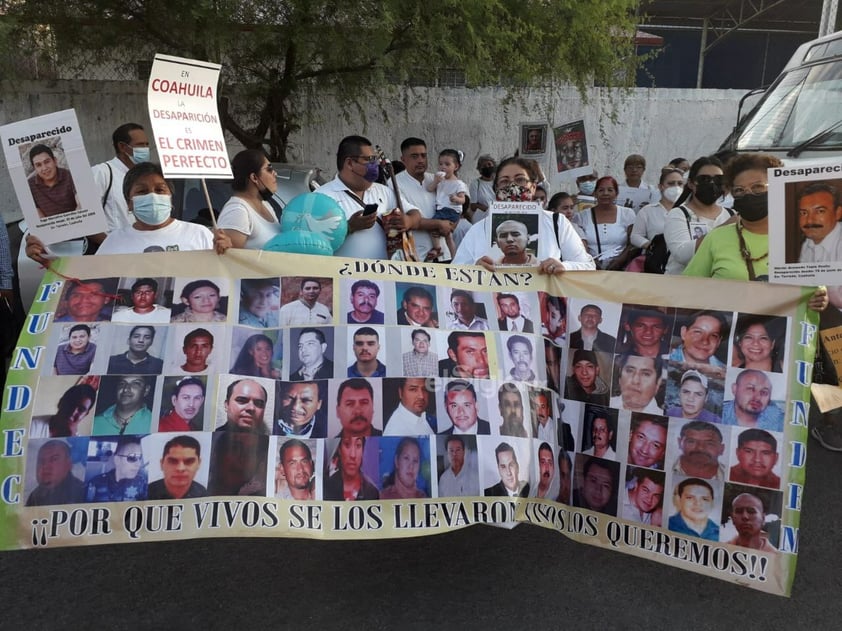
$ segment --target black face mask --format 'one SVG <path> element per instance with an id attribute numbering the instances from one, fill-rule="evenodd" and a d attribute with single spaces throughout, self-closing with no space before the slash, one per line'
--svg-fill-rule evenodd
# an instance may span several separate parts
<path id="1" fill-rule="evenodd" d="M 272 191 L 267 188 L 263 188 L 258 191 L 260 196 L 263 201 L 269 201 L 272 199 L 273 195 Z"/>
<path id="2" fill-rule="evenodd" d="M 768 193 L 763 193 L 759 195 L 749 194 L 739 198 L 735 198 L 733 206 L 734 210 L 738 212 L 741 218 L 747 221 L 757 221 L 765 218 L 768 214 Z"/>
<path id="3" fill-rule="evenodd" d="M 709 182 L 697 182 L 695 186 L 694 196 L 703 204 L 708 205 L 713 204 L 722 194 L 722 189 L 720 185 L 715 182 L 707 181 Z"/>
<path id="4" fill-rule="evenodd" d="M 491 166 L 487 166 L 479 169 L 479 173 L 480 173 L 482 177 L 487 178 L 491 177 L 494 173 L 495 169 L 495 167 Z"/>

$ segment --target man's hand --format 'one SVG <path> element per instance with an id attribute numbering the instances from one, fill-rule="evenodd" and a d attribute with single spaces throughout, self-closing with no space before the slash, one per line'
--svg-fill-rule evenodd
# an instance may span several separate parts
<path id="1" fill-rule="evenodd" d="M 362 230 L 370 229 L 374 224 L 377 218 L 377 213 L 372 213 L 366 216 L 363 215 L 362 209 L 351 216 L 348 221 L 348 233 L 350 234 Z"/>
<path id="2" fill-rule="evenodd" d="M 383 227 L 389 237 L 394 236 L 398 233 L 404 232 L 412 227 L 413 220 L 402 213 L 399 208 L 394 208 L 382 217 Z"/>
<path id="3" fill-rule="evenodd" d="M 43 266 L 48 267 L 50 258 L 50 254 L 46 247 L 41 240 L 31 234 L 27 234 L 25 252 L 28 257 Z"/>

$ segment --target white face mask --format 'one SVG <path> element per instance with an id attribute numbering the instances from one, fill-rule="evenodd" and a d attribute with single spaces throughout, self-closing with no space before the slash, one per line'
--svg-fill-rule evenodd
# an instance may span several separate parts
<path id="1" fill-rule="evenodd" d="M 662 192 L 662 196 L 671 203 L 675 203 L 675 201 L 679 198 L 683 191 L 683 187 L 679 186 L 673 186 L 665 188 Z"/>

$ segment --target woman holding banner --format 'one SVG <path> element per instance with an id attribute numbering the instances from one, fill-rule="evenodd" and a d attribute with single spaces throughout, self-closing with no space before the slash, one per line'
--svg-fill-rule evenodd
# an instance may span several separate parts
<path id="1" fill-rule="evenodd" d="M 231 162 L 234 179 L 231 187 L 235 192 L 222 208 L 218 217 L 217 224 L 231 240 L 234 248 L 260 249 L 272 238 L 280 233 L 280 222 L 269 202 L 277 188 L 275 170 L 262 151 L 251 149 L 237 153 Z"/>

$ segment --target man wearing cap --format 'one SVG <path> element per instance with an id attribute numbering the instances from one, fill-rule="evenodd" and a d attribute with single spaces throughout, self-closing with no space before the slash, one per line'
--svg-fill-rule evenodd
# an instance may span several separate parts
<path id="1" fill-rule="evenodd" d="M 704 408 L 708 393 L 708 378 L 698 371 L 690 369 L 684 372 L 681 377 L 679 388 L 679 405 L 670 407 L 667 411 L 667 416 L 688 419 L 704 421 L 710 423 L 720 423 L 720 418 Z"/>
<path id="2" fill-rule="evenodd" d="M 595 351 L 579 349 L 574 351 L 572 364 L 573 374 L 566 378 L 566 398 L 607 407 L 609 400 L 609 385 L 600 377 L 600 368 Z"/>

